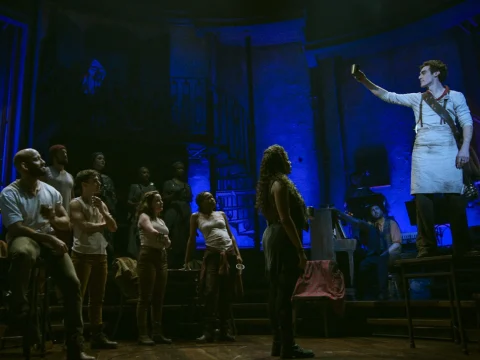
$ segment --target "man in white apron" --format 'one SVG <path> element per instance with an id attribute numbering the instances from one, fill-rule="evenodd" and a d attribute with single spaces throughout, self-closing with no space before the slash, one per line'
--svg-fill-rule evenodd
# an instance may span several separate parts
<path id="1" fill-rule="evenodd" d="M 415 195 L 418 233 L 417 240 L 418 257 L 434 256 L 437 252 L 437 245 L 435 233 L 434 199 L 438 197 L 445 198 L 448 208 L 450 224 L 453 240 L 454 253 L 458 255 L 463 254 L 470 248 L 470 242 L 466 212 L 466 200 L 461 195 L 464 189 L 462 168 L 469 160 L 469 148 L 473 130 L 473 123 L 469 108 L 463 94 L 452 90 L 442 84 L 447 75 L 447 66 L 439 60 L 430 60 L 421 64 L 419 78 L 421 87 L 426 88 L 433 96 L 449 113 L 453 119 L 457 119 L 462 129 L 463 135 L 462 147 L 458 149 L 451 128 L 432 108 L 423 101 L 421 93 L 397 94 L 386 90 L 376 85 L 369 80 L 362 71 L 355 69 L 353 76 L 375 95 L 384 101 L 409 107 L 414 111 L 416 123 L 416 134 L 412 157 L 411 182 L 411 194 Z"/>

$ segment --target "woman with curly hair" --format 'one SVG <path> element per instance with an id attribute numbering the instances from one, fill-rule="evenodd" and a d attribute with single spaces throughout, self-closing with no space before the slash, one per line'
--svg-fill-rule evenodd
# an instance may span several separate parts
<path id="1" fill-rule="evenodd" d="M 164 222 L 160 217 L 163 207 L 163 203 L 162 198 L 158 191 L 149 191 L 143 195 L 137 209 L 138 227 L 141 247 L 138 258 L 137 268 L 137 272 L 139 280 L 139 299 L 136 310 L 138 331 L 139 335 L 138 342 L 141 345 L 153 345 L 156 343 L 171 344 L 171 339 L 163 337 L 162 326 L 162 317 L 163 303 L 167 281 L 168 271 L 166 250 L 171 244 L 169 237 L 169 231 Z M 149 337 L 147 329 L 147 312 L 151 305 L 152 338 Z"/>
<path id="2" fill-rule="evenodd" d="M 212 342 L 214 339 L 213 335 L 217 314 L 220 321 L 220 341 L 235 341 L 234 337 L 229 333 L 229 325 L 228 321 L 231 317 L 231 304 L 236 290 L 241 291 L 241 279 L 236 270 L 237 263 L 243 263 L 235 238 L 232 233 L 225 213 L 221 211 L 215 211 L 216 201 L 212 194 L 208 192 L 202 192 L 195 197 L 199 211 L 191 215 L 190 222 L 190 233 L 185 256 L 185 268 L 189 269 L 190 256 L 195 248 L 197 229 L 200 229 L 204 237 L 206 246 L 200 276 L 199 292 L 204 298 L 204 331 L 202 336 L 197 338 L 197 342 L 202 343 Z"/>
<path id="3" fill-rule="evenodd" d="M 292 304 L 291 300 L 297 280 L 305 267 L 307 260 L 302 244 L 302 231 L 307 228 L 307 218 L 305 202 L 294 184 L 287 176 L 291 171 L 291 163 L 284 148 L 278 145 L 272 145 L 264 151 L 260 169 L 259 180 L 257 184 L 256 207 L 263 215 L 267 221 L 268 226 L 263 235 L 262 239 L 266 265 L 266 274 L 270 282 L 269 301 L 269 313 L 274 336 L 271 354 L 273 356 L 279 356 L 284 359 L 297 358 L 309 358 L 314 357 L 314 353 L 310 350 L 303 349 L 294 343 L 292 316 Z"/>

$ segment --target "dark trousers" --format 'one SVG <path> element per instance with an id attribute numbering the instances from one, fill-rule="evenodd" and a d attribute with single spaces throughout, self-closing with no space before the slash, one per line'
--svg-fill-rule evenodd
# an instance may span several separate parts
<path id="1" fill-rule="evenodd" d="M 360 262 L 357 279 L 357 298 L 364 300 L 377 300 L 380 294 L 386 296 L 387 294 L 388 275 L 389 257 L 388 251 L 381 255 L 375 254 L 368 255 Z"/>
<path id="2" fill-rule="evenodd" d="M 137 271 L 139 282 L 139 299 L 136 310 L 138 331 L 140 336 L 147 335 L 147 316 L 148 310 L 151 306 L 151 318 L 153 327 L 160 326 L 162 322 L 163 305 L 168 276 L 167 259 L 167 254 L 165 249 L 158 249 L 146 246 L 141 246 L 137 266 Z"/>
<path id="3" fill-rule="evenodd" d="M 435 203 L 433 194 L 416 194 L 415 198 L 417 215 L 417 222 L 418 234 L 416 242 L 417 249 L 419 253 L 434 253 L 437 249 L 437 242 L 435 232 Z M 445 194 L 445 199 L 436 200 L 439 201 L 444 200 L 448 214 L 452 236 L 453 248 L 454 254 L 459 255 L 471 249 L 471 240 L 469 234 L 466 212 L 466 201 L 464 197 L 458 194 Z"/>
<path id="4" fill-rule="evenodd" d="M 294 342 L 292 312 L 292 297 L 296 284 L 298 278 L 298 274 L 280 274 L 270 278 L 269 303 L 269 312 L 270 320 L 274 336 L 274 341 L 281 341 L 283 347 L 286 348 L 293 346 Z"/>
<path id="5" fill-rule="evenodd" d="M 220 327 L 223 332 L 228 331 L 228 321 L 231 317 L 231 304 L 233 300 L 235 288 L 236 264 L 236 257 L 227 254 L 230 268 L 229 274 L 219 274 L 221 255 L 216 253 L 211 253 L 205 258 L 204 301 L 204 313 L 206 330 L 210 330 L 217 317 L 220 322 Z"/>
<path id="6" fill-rule="evenodd" d="M 51 270 L 51 275 L 55 281 L 63 296 L 65 330 L 68 349 L 74 351 L 83 341 L 82 297 L 80 283 L 69 255 L 65 254 L 62 256 L 54 256 L 49 249 L 42 247 L 35 241 L 27 237 L 18 237 L 11 241 L 8 248 L 11 261 L 9 272 L 9 279 L 11 294 L 11 311 L 18 314 L 28 312 L 29 303 L 27 295 L 32 267 L 33 268 L 35 265 L 37 258 L 42 254 Z M 35 335 L 39 337 L 38 328 Z"/>

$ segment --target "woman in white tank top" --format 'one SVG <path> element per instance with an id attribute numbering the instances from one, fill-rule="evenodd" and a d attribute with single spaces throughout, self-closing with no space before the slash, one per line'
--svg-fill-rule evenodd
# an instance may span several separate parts
<path id="1" fill-rule="evenodd" d="M 203 259 L 199 292 L 204 296 L 204 331 L 202 336 L 196 339 L 200 343 L 212 342 L 214 325 L 217 313 L 220 321 L 220 341 L 235 341 L 234 337 L 229 334 L 229 320 L 231 316 L 231 305 L 236 289 L 241 289 L 241 278 L 236 269 L 236 263 L 242 263 L 242 259 L 235 239 L 231 232 L 226 215 L 220 211 L 214 211 L 216 207 L 216 200 L 210 192 L 202 192 L 195 198 L 200 211 L 191 215 L 190 222 L 190 233 L 185 258 L 185 268 L 189 269 L 190 254 L 195 250 L 197 229 L 201 229 L 207 247 Z"/>
<path id="2" fill-rule="evenodd" d="M 166 249 L 172 244 L 168 236 L 169 231 L 164 222 L 160 217 L 163 207 L 163 203 L 161 195 L 156 191 L 150 191 L 143 195 L 137 210 L 138 226 L 141 246 L 138 259 L 137 268 L 137 272 L 139 279 L 139 300 L 137 304 L 137 322 L 139 337 L 137 342 L 141 345 L 153 345 L 156 343 L 171 344 L 171 339 L 165 338 L 163 335 L 161 323 L 164 298 L 168 274 Z M 151 305 L 152 329 L 152 337 L 149 337 L 147 329 L 147 312 Z"/>

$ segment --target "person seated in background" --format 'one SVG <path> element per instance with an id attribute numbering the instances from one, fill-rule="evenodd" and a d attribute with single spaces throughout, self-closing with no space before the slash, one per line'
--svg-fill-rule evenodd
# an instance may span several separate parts
<path id="1" fill-rule="evenodd" d="M 67 360 L 95 360 L 83 352 L 83 334 L 82 301 L 79 281 L 69 255 L 67 245 L 55 235 L 53 228 L 67 231 L 70 227 L 69 218 L 62 204 L 62 195 L 51 186 L 38 180 L 46 174 L 45 162 L 37 151 L 33 149 L 25 149 L 18 152 L 14 158 L 14 164 L 21 177 L 3 189 L 0 195 L 0 206 L 3 223 L 7 229 L 8 251 L 11 262 L 9 272 L 9 281 L 11 293 L 9 304 L 10 308 L 11 326 L 20 326 L 24 332 L 29 331 L 33 335 L 32 343 L 37 345 L 40 338 L 38 323 L 31 329 L 25 329 L 29 308 L 28 293 L 31 271 L 40 255 L 44 258 L 48 266 L 52 269 L 51 274 L 63 295 L 65 335 L 67 350 Z"/>
<path id="2" fill-rule="evenodd" d="M 384 216 L 384 212 L 379 205 L 367 205 L 367 221 L 352 217 L 338 210 L 337 209 L 336 214 L 340 219 L 349 223 L 354 227 L 358 228 L 360 232 L 360 242 L 365 250 L 364 257 L 361 261 L 358 269 L 356 285 L 357 294 L 357 298 L 365 300 L 383 300 L 388 298 L 387 286 L 388 280 L 388 268 L 393 266 L 394 261 L 400 258 L 401 250 L 401 235 L 399 227 L 395 220 Z"/>

